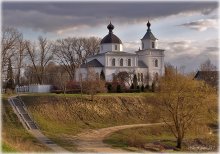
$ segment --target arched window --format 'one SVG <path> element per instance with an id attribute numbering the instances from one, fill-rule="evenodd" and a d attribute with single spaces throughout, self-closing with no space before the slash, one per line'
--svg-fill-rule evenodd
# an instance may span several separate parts
<path id="1" fill-rule="evenodd" d="M 123 59 L 120 59 L 120 66 L 123 66 Z"/>
<path id="2" fill-rule="evenodd" d="M 117 45 L 115 45 L 115 50 L 117 50 Z"/>
<path id="3" fill-rule="evenodd" d="M 155 63 L 155 67 L 158 67 L 158 60 L 156 58 Z"/>
<path id="4" fill-rule="evenodd" d="M 152 48 L 155 48 L 155 42 L 152 42 Z"/>
<path id="5" fill-rule="evenodd" d="M 144 43 L 142 41 L 142 49 L 144 49 Z"/>
<path id="6" fill-rule="evenodd" d="M 128 59 L 128 66 L 131 66 L 131 59 Z"/>
<path id="7" fill-rule="evenodd" d="M 115 58 L 113 58 L 112 61 L 112 66 L 115 66 Z"/>

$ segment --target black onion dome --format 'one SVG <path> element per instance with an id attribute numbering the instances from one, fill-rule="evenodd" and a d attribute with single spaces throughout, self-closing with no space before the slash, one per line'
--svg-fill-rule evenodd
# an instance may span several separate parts
<path id="1" fill-rule="evenodd" d="M 141 40 L 147 39 L 156 40 L 157 39 L 153 34 L 151 31 L 150 27 L 151 25 L 149 21 L 148 20 L 147 26 L 148 28 L 146 33 L 142 39 Z"/>
<path id="2" fill-rule="evenodd" d="M 108 43 L 113 43 L 122 44 L 122 42 L 117 36 L 113 34 L 114 25 L 111 24 L 111 21 L 110 23 L 107 27 L 109 30 L 109 34 L 104 37 L 101 42 L 101 44 Z"/>

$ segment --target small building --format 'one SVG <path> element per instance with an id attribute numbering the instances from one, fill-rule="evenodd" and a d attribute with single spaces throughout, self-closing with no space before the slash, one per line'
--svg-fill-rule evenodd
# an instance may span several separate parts
<path id="1" fill-rule="evenodd" d="M 219 80 L 218 71 L 198 71 L 195 76 L 194 79 L 199 80 L 201 80 L 206 81 L 204 82 L 210 85 L 215 88 L 218 88 L 218 82 Z"/>

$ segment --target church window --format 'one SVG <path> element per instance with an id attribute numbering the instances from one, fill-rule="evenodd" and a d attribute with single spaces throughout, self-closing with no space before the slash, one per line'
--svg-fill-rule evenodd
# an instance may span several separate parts
<path id="1" fill-rule="evenodd" d="M 158 60 L 156 58 L 155 63 L 155 67 L 158 67 Z"/>
<path id="2" fill-rule="evenodd" d="M 115 45 L 115 50 L 117 50 L 117 45 Z"/>
<path id="3" fill-rule="evenodd" d="M 131 66 L 131 59 L 128 59 L 128 66 Z"/>
<path id="4" fill-rule="evenodd" d="M 142 41 L 142 49 L 144 49 L 144 43 Z"/>
<path id="5" fill-rule="evenodd" d="M 155 42 L 152 42 L 152 48 L 155 48 Z"/>
<path id="6" fill-rule="evenodd" d="M 112 61 L 112 66 L 115 66 L 115 58 L 113 58 Z"/>
<path id="7" fill-rule="evenodd" d="M 103 50 L 103 45 L 101 45 L 101 50 Z"/>
<path id="8" fill-rule="evenodd" d="M 123 59 L 120 59 L 120 66 L 123 66 Z"/>

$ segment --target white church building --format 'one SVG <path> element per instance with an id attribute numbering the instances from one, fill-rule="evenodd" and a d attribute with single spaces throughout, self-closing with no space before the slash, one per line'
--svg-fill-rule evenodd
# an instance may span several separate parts
<path id="1" fill-rule="evenodd" d="M 110 32 L 101 40 L 100 47 L 100 52 L 93 56 L 87 58 L 86 63 L 81 65 L 80 69 L 76 69 L 76 76 L 75 74 L 76 81 L 80 81 L 80 75 L 83 79 L 87 78 L 87 73 L 88 67 L 93 67 L 97 74 L 100 74 L 102 70 L 105 75 L 105 80 L 111 82 L 114 76 L 120 72 L 133 72 L 137 75 L 138 84 L 147 84 L 144 81 L 148 75 L 148 84 L 151 85 L 153 80 L 159 76 L 162 76 L 164 73 L 164 49 L 158 49 L 158 40 L 153 34 L 150 29 L 151 25 L 148 20 L 147 27 L 147 31 L 141 40 L 141 44 L 142 48 L 137 51 L 132 52 L 134 53 L 123 51 L 123 44 L 121 40 L 113 33 L 114 26 L 110 23 L 107 27 Z"/>

